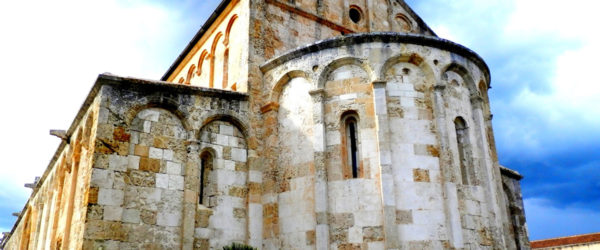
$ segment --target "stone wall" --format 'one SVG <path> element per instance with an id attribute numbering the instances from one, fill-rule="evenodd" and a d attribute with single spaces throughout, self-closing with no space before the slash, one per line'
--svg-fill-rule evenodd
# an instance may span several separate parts
<path id="1" fill-rule="evenodd" d="M 478 85 L 488 86 L 487 68 L 477 56 L 446 41 L 432 38 L 423 46 L 418 43 L 393 42 L 397 34 L 378 33 L 327 40 L 286 54 L 263 65 L 264 80 L 262 113 L 266 117 L 277 117 L 278 123 L 269 126 L 279 138 L 273 163 L 274 181 L 280 185 L 273 190 L 273 196 L 266 196 L 271 190 L 265 189 L 265 197 L 286 197 L 294 194 L 294 190 L 305 190 L 304 204 L 297 206 L 294 199 L 271 199 L 272 206 L 279 209 L 279 220 L 264 219 L 264 228 L 273 236 L 264 247 L 271 249 L 289 246 L 289 242 L 296 242 L 297 246 L 312 245 L 314 236 L 315 247 L 320 249 L 373 248 L 469 248 L 488 249 L 507 245 L 503 231 L 506 227 L 499 169 L 495 164 L 488 134 L 491 129 L 484 114 L 489 114 L 487 99 Z M 342 121 L 347 111 L 358 117 L 359 175 L 355 178 L 349 175 Z M 291 219 L 288 214 L 305 214 L 306 224 L 299 224 L 297 230 L 288 234 L 273 229 Z M 455 120 L 460 117 L 466 124 L 463 140 L 459 140 Z M 305 211 L 314 207 L 314 215 Z"/>
<path id="2" fill-rule="evenodd" d="M 103 75 L 99 80 L 101 97 L 99 121 L 90 190 L 97 192 L 97 200 L 89 200 L 84 235 L 84 248 L 192 248 L 221 247 L 233 241 L 245 242 L 248 234 L 248 177 L 246 139 L 246 110 L 247 104 L 245 95 L 169 84 L 138 81 Z M 208 150 L 213 154 L 210 166 L 204 166 L 201 155 Z M 201 182 L 203 172 L 209 180 L 201 190 L 209 195 L 200 200 Z"/>

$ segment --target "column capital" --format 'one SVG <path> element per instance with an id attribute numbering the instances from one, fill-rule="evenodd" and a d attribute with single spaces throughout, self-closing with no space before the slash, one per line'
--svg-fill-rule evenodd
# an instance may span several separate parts
<path id="1" fill-rule="evenodd" d="M 441 84 L 437 84 L 434 86 L 434 90 L 442 92 L 446 89 L 446 85 Z"/>
<path id="2" fill-rule="evenodd" d="M 267 113 L 271 111 L 277 111 L 279 107 L 279 104 L 276 102 L 270 102 L 260 108 L 261 113 L 263 114 Z"/>
<path id="3" fill-rule="evenodd" d="M 321 89 L 317 89 L 309 91 L 309 93 L 311 96 L 313 100 L 313 102 L 321 102 L 324 100 L 326 93 L 326 92 L 324 89 L 320 88 Z"/>
<path id="4" fill-rule="evenodd" d="M 376 80 L 372 82 L 374 88 L 385 88 L 387 84 L 387 81 L 380 80 Z"/>

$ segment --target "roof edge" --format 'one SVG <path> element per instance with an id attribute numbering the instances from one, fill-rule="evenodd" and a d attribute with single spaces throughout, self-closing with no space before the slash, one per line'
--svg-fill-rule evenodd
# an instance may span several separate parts
<path id="1" fill-rule="evenodd" d="M 286 62 L 303 56 L 308 54 L 327 49 L 357 44 L 378 42 L 387 43 L 406 43 L 432 47 L 449 51 L 460 55 L 470 60 L 479 66 L 489 84 L 491 79 L 490 73 L 490 69 L 483 59 L 477 53 L 466 47 L 445 39 L 437 37 L 417 34 L 394 32 L 371 32 L 369 33 L 357 33 L 323 40 L 289 51 L 282 55 L 268 61 L 260 66 L 260 70 L 264 73 Z"/>
<path id="2" fill-rule="evenodd" d="M 232 0 L 222 0 L 221 2 L 205 22 L 200 29 L 194 36 L 191 41 L 190 41 L 168 69 L 160 79 L 163 81 L 167 81 L 169 75 L 175 71 L 177 67 L 189 53 L 212 25 L 216 21 L 219 16 L 221 12 L 223 12 Z"/>

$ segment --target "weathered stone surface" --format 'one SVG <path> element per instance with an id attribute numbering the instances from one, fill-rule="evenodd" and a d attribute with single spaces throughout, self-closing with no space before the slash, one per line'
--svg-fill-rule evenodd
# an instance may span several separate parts
<path id="1" fill-rule="evenodd" d="M 163 78 L 165 82 L 101 75 L 69 131 L 69 143 L 62 143 L 6 243 L 6 249 L 20 248 L 20 240 L 27 237 L 36 249 L 118 249 L 218 249 L 233 242 L 243 242 L 261 249 L 430 249 L 529 248 L 518 175 L 498 166 L 489 116 L 489 69 L 478 55 L 464 47 L 436 37 L 402 1 L 388 2 L 349 1 L 327 0 L 318 5 L 316 1 L 242 0 L 225 2 L 202 31 Z M 360 20 L 350 20 L 350 9 L 361 10 Z M 404 33 L 367 33 L 378 31 L 400 31 Z"/>

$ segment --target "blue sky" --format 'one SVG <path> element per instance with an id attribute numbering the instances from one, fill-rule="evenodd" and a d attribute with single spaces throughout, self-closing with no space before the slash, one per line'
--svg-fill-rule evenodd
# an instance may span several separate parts
<path id="1" fill-rule="evenodd" d="M 501 164 L 519 171 L 525 176 L 522 185 L 531 240 L 600 231 L 600 86 L 595 67 L 600 56 L 600 37 L 591 24 L 600 23 L 600 2 L 584 0 L 562 1 L 554 0 L 406 0 L 439 36 L 463 44 L 480 54 L 490 66 L 492 77 L 491 101 L 495 134 Z M 67 129 L 98 74 L 104 72 L 153 79 L 159 79 L 219 2 L 212 0 L 145 1 L 137 0 L 108 0 L 91 2 L 74 0 L 36 1 L 5 1 L 0 3 L 0 29 L 4 35 L 0 42 L 0 71 L 4 77 L 0 100 L 1 113 L 0 136 L 4 142 L 0 146 L 0 231 L 9 231 L 15 219 L 10 214 L 22 208 L 30 192 L 23 184 L 42 174 L 59 143 L 58 139 L 48 135 L 48 129 Z"/>

